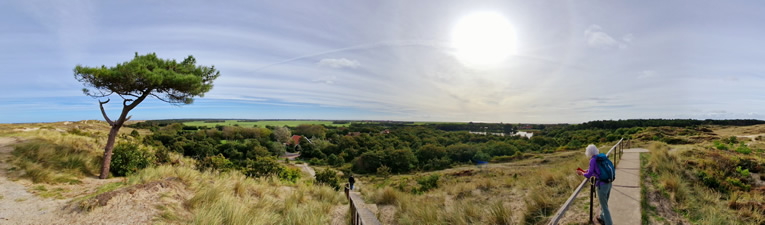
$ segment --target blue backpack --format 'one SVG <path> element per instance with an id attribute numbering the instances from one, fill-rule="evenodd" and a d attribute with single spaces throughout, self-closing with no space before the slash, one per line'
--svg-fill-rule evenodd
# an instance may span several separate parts
<path id="1" fill-rule="evenodd" d="M 599 171 L 598 177 L 597 177 L 599 181 L 609 183 L 615 180 L 615 169 L 613 164 L 609 158 L 605 155 L 605 154 L 601 153 L 596 156 L 596 161 Z"/>

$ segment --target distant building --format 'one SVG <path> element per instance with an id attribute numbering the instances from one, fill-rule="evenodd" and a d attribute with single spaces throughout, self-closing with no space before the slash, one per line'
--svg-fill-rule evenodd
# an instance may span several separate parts
<path id="1" fill-rule="evenodd" d="M 303 137 L 299 135 L 293 135 L 291 138 L 293 146 L 294 145 L 299 145 L 300 141 L 300 139 Z"/>
<path id="2" fill-rule="evenodd" d="M 346 135 L 349 136 L 357 137 L 361 135 L 361 133 L 359 132 L 350 132 Z"/>
<path id="3" fill-rule="evenodd" d="M 387 129 L 384 130 L 379 133 L 384 134 L 390 134 L 390 131 Z"/>

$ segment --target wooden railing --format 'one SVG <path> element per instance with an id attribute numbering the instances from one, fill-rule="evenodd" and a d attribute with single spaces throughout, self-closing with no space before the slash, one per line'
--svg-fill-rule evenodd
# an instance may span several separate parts
<path id="1" fill-rule="evenodd" d="M 368 209 L 365 206 L 365 204 L 361 197 L 355 192 L 351 192 L 348 184 L 346 184 L 345 188 L 345 194 L 349 201 L 349 205 L 351 216 L 351 224 L 354 225 L 381 225 L 381 224 L 374 214 Z"/>
<path id="2" fill-rule="evenodd" d="M 549 225 L 557 225 L 560 220 L 565 214 L 569 207 L 573 202 L 576 197 L 587 183 L 591 180 L 590 201 L 590 221 L 592 221 L 593 207 L 594 179 L 592 180 L 585 178 L 580 184 L 574 191 L 574 192 L 567 200 L 559 209 L 552 218 L 548 224 Z M 625 145 L 624 139 L 622 137 L 606 154 L 607 156 L 611 156 L 611 154 L 614 150 L 618 151 L 613 154 L 613 162 L 615 167 L 623 152 Z M 631 141 L 627 140 L 626 142 L 628 146 Z"/>

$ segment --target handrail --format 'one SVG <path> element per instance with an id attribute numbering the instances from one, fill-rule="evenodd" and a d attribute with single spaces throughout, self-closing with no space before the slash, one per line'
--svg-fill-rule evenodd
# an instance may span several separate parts
<path id="1" fill-rule="evenodd" d="M 588 181 L 586 177 L 581 183 L 574 191 L 574 192 L 561 207 L 556 213 L 548 224 L 549 225 L 557 225 L 560 220 L 564 215 L 573 201 Z M 613 150 L 619 147 L 619 152 L 621 155 L 622 148 L 623 146 L 621 145 L 624 138 L 621 138 L 606 154 L 607 156 L 611 154 Z M 615 154 L 614 158 L 615 157 L 620 154 Z"/>
<path id="2" fill-rule="evenodd" d="M 351 192 L 348 184 L 346 184 L 345 188 L 345 194 L 349 201 L 349 205 L 351 216 L 351 225 L 382 225 L 373 213 L 363 205 L 365 203 L 357 193 Z"/>

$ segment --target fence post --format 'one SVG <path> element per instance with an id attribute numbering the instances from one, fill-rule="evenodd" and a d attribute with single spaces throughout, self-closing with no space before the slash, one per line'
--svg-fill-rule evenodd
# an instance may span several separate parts
<path id="1" fill-rule="evenodd" d="M 590 205 L 589 220 L 590 222 L 588 223 L 592 224 L 593 218 L 593 206 L 594 208 L 593 202 L 595 186 L 594 178 L 590 178 L 590 185 L 591 189 L 590 194 Z"/>

